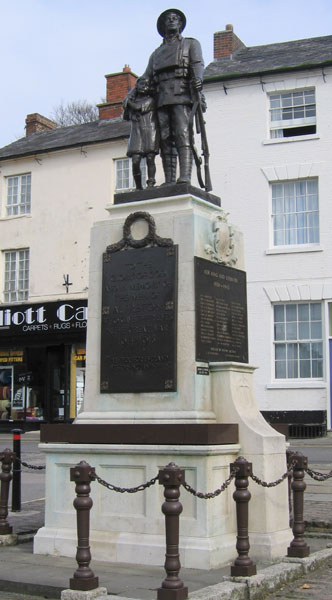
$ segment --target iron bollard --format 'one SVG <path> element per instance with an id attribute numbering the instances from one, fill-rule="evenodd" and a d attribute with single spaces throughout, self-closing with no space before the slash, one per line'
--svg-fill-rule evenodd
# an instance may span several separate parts
<path id="1" fill-rule="evenodd" d="M 165 501 L 162 506 L 162 511 L 165 516 L 166 544 L 166 558 L 164 567 L 167 575 L 157 592 L 157 596 L 158 600 L 185 600 L 188 596 L 188 588 L 184 586 L 182 581 L 178 575 L 181 568 L 179 550 L 179 516 L 182 511 L 182 505 L 179 500 L 181 484 L 185 481 L 185 472 L 173 463 L 169 463 L 165 468 L 159 471 L 159 484 L 164 485 L 164 491 Z"/>
<path id="2" fill-rule="evenodd" d="M 248 478 L 252 473 L 252 464 L 242 457 L 238 457 L 235 462 L 230 465 L 231 472 L 236 469 L 235 484 L 237 490 L 233 493 L 233 497 L 236 503 L 237 527 L 237 540 L 236 547 L 238 555 L 231 567 L 231 576 L 251 576 L 256 574 L 256 566 L 250 558 L 248 554 L 250 548 L 248 532 L 248 505 L 251 495 L 248 489 Z"/>
<path id="3" fill-rule="evenodd" d="M 293 526 L 292 528 L 294 537 L 289 546 L 287 552 L 287 557 L 296 557 L 303 558 L 309 556 L 310 552 L 310 549 L 304 539 L 304 519 L 303 515 L 304 497 L 304 492 L 306 488 L 306 484 L 304 480 L 305 473 L 304 469 L 307 467 L 308 459 L 300 453 L 294 452 L 292 455 L 292 460 L 294 464 L 293 469 L 293 479 L 292 483 L 293 499 Z"/>
<path id="4" fill-rule="evenodd" d="M 13 512 L 21 511 L 21 451 L 21 434 L 24 432 L 20 429 L 12 429 L 13 439 L 13 451 L 16 456 L 14 460 L 13 467 L 12 492 L 12 506 L 11 508 Z"/>
<path id="5" fill-rule="evenodd" d="M 15 455 L 10 449 L 6 449 L 0 453 L 0 461 L 2 464 L 2 471 L 0 474 L 1 487 L 0 494 L 0 535 L 7 535 L 12 533 L 12 527 L 8 524 L 7 520 L 8 512 L 8 505 L 9 489 L 11 478 L 12 480 L 11 468 Z"/>
<path id="6" fill-rule="evenodd" d="M 73 504 L 77 512 L 77 533 L 78 541 L 76 557 L 78 567 L 70 580 L 70 589 L 74 590 L 87 591 L 93 590 L 99 586 L 99 581 L 89 566 L 91 559 L 91 555 L 89 543 L 90 512 L 93 502 L 89 495 L 91 490 L 90 486 L 90 482 L 95 480 L 95 469 L 89 465 L 86 461 L 82 461 L 77 465 L 70 469 L 70 480 L 76 483 L 75 489 L 76 497 Z"/>

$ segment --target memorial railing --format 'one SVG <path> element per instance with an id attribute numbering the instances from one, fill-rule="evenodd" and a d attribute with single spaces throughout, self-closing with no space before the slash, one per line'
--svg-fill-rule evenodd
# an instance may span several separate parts
<path id="1" fill-rule="evenodd" d="M 248 529 L 250 492 L 249 487 L 249 478 L 257 484 L 266 488 L 276 487 L 288 478 L 289 483 L 290 517 L 292 524 L 293 537 L 286 556 L 303 558 L 309 555 L 310 550 L 304 538 L 304 518 L 303 514 L 305 483 L 304 478 L 306 473 L 315 480 L 323 482 L 332 477 L 332 470 L 328 473 L 320 473 L 309 468 L 307 458 L 298 452 L 287 451 L 287 469 L 276 481 L 266 482 L 253 473 L 252 464 L 243 457 L 238 457 L 235 462 L 230 464 L 230 475 L 216 491 L 204 493 L 196 490 L 185 481 L 185 471 L 172 462 L 159 471 L 158 474 L 148 481 L 135 487 L 126 488 L 117 486 L 102 479 L 86 461 L 82 461 L 70 469 L 70 478 L 75 484 L 75 494 L 74 505 L 77 517 L 77 548 L 76 559 L 78 566 L 70 581 L 70 589 L 85 591 L 96 589 L 99 585 L 98 579 L 90 568 L 91 556 L 89 541 L 90 531 L 90 512 L 94 502 L 90 496 L 91 482 L 95 481 L 114 493 L 127 493 L 131 494 L 143 491 L 158 483 L 164 486 L 164 501 L 161 508 L 165 518 L 166 554 L 165 566 L 166 576 L 158 590 L 158 600 L 185 600 L 188 596 L 188 590 L 179 575 L 181 569 L 179 547 L 179 521 L 183 508 L 179 499 L 181 486 L 189 493 L 202 500 L 209 500 L 218 496 L 226 490 L 234 479 L 235 489 L 233 496 L 236 506 L 237 537 L 236 548 L 238 555 L 231 567 L 231 576 L 250 576 L 256 574 L 256 565 L 249 556 L 250 543 Z M 8 502 L 10 483 L 12 479 L 12 467 L 16 458 L 15 453 L 8 448 L 0 452 L 0 460 L 2 467 L 0 475 L 0 535 L 12 534 L 12 528 L 8 522 Z M 41 470 L 46 467 L 40 465 L 30 465 L 21 461 L 25 467 Z"/>

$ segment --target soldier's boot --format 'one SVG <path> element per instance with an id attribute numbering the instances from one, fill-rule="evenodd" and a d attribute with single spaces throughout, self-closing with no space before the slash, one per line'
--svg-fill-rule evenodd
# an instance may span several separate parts
<path id="1" fill-rule="evenodd" d="M 136 185 L 136 189 L 138 190 L 142 190 L 143 189 L 142 184 L 142 179 L 141 172 L 137 173 L 133 173 L 134 180 Z"/>
<path id="2" fill-rule="evenodd" d="M 138 154 L 133 154 L 132 157 L 132 172 L 136 187 L 137 190 L 141 190 L 143 189 L 142 184 L 142 179 L 140 167 L 141 160 L 141 156 Z"/>
<path id="3" fill-rule="evenodd" d="M 178 149 L 179 160 L 180 174 L 179 179 L 178 177 L 177 183 L 190 183 L 191 181 L 192 162 L 193 158 L 191 148 L 187 146 L 183 146 Z"/>
<path id="4" fill-rule="evenodd" d="M 170 154 L 166 154 L 162 156 L 162 160 L 163 168 L 165 176 L 165 183 L 161 185 L 164 185 L 169 184 L 175 182 L 175 175 L 173 180 L 173 172 L 172 168 L 173 160 L 173 156 Z"/>
<path id="5" fill-rule="evenodd" d="M 176 181 L 177 162 L 177 154 L 172 154 L 171 157 L 171 181 L 175 183 Z"/>
<path id="6" fill-rule="evenodd" d="M 148 175 L 147 183 L 147 187 L 152 187 L 155 185 L 156 181 L 155 177 L 156 173 L 155 159 L 155 155 L 153 154 L 148 154 L 146 158 Z"/>

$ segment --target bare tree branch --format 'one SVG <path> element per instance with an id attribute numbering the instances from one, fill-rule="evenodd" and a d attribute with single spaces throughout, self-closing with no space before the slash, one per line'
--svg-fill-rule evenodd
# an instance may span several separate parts
<path id="1" fill-rule="evenodd" d="M 98 107 L 84 100 L 80 100 L 67 103 L 67 104 L 62 103 L 54 107 L 51 117 L 57 124 L 57 125 L 61 127 L 85 123 L 98 120 Z"/>

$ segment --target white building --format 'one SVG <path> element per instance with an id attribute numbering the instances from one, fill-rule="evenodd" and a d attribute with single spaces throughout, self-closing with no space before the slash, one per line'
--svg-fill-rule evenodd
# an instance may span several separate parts
<path id="1" fill-rule="evenodd" d="M 332 36 L 247 48 L 238 39 L 231 25 L 214 36 L 215 60 L 205 70 L 205 90 L 208 106 L 208 127 L 214 191 L 221 194 L 222 204 L 231 214 L 230 219 L 244 231 L 245 255 L 248 284 L 250 362 L 259 367 L 255 375 L 256 391 L 260 408 L 269 420 L 297 425 L 290 432 L 308 435 L 319 433 L 326 420 L 331 428 L 330 403 L 330 348 L 332 304 L 331 237 L 332 216 L 331 205 L 332 174 L 331 165 L 332 121 L 331 112 L 332 82 Z"/>
<path id="2" fill-rule="evenodd" d="M 106 217 L 105 206 L 111 202 L 115 186 L 116 169 L 114 158 L 125 157 L 129 126 L 119 118 L 98 121 L 80 126 L 54 129 L 55 124 L 37 114 L 27 116 L 27 137 L 1 149 L 0 170 L 0 235 L 1 267 L 0 346 L 0 430 L 19 425 L 28 428 L 38 428 L 41 422 L 69 421 L 75 417 L 82 401 L 85 375 L 85 352 L 90 231 L 92 224 Z M 123 163 L 118 161 L 118 186 L 128 185 Z"/>
<path id="3" fill-rule="evenodd" d="M 332 247 L 329 236 L 330 224 L 331 157 L 332 127 L 329 100 L 332 94 L 332 36 L 250 48 L 246 48 L 233 32 L 231 25 L 215 35 L 215 59 L 206 69 L 204 87 L 208 105 L 207 126 L 211 157 L 211 173 L 214 193 L 221 196 L 223 207 L 230 212 L 230 220 L 244 231 L 248 294 L 250 362 L 260 367 L 255 374 L 256 392 L 261 410 L 270 421 L 300 426 L 297 433 L 313 435 L 324 431 L 326 421 L 330 428 L 330 317 L 332 298 L 332 274 L 328 271 Z M 112 201 L 113 193 L 131 187 L 129 166 L 126 151 L 129 126 L 118 117 L 125 92 L 135 82 L 135 77 L 126 66 L 122 73 L 107 75 L 107 102 L 99 107 L 101 120 L 89 124 L 54 130 L 52 123 L 34 114 L 27 121 L 29 136 L 0 150 L 0 202 L 1 300 L 4 304 L 0 317 L 0 371 L 4 376 L 3 421 L 14 415 L 15 402 L 20 407 L 20 418 L 66 420 L 75 416 L 84 374 L 84 363 L 78 360 L 84 351 L 84 334 L 75 338 L 74 315 L 87 299 L 89 243 L 89 231 L 92 223 L 106 217 L 105 206 Z M 42 409 L 31 411 L 16 394 L 23 382 L 26 395 L 44 396 Z M 46 303 L 59 303 L 53 308 L 65 317 L 39 323 L 46 314 Z M 32 328 L 20 332 L 17 328 L 27 325 Z M 159 163 L 158 183 L 163 181 Z M 36 362 L 43 353 L 43 366 Z M 27 397 L 26 404 L 37 403 Z M 52 130 L 37 132 L 46 127 Z"/>

